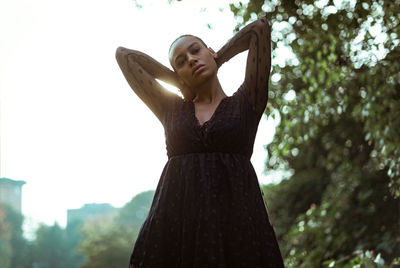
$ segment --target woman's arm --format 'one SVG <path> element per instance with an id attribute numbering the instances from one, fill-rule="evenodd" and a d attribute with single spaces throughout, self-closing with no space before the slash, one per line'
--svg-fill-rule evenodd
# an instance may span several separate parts
<path id="1" fill-rule="evenodd" d="M 264 112 L 268 97 L 268 85 L 271 66 L 271 55 L 270 26 L 265 17 L 249 24 L 243 28 L 217 52 L 217 66 L 219 67 L 224 63 L 239 53 L 249 49 L 247 60 L 245 80 L 240 89 L 246 91 L 249 101 L 253 105 L 253 109 L 260 114 Z"/>
<path id="2" fill-rule="evenodd" d="M 133 90 L 139 97 L 152 111 L 159 119 L 161 122 L 162 115 L 164 112 L 165 106 L 168 102 L 170 100 L 178 96 L 170 92 L 160 85 L 155 79 L 159 79 L 178 87 L 179 85 L 177 75 L 171 70 L 147 55 L 139 51 L 131 50 L 120 46 L 116 51 L 116 59 L 127 81 Z"/>

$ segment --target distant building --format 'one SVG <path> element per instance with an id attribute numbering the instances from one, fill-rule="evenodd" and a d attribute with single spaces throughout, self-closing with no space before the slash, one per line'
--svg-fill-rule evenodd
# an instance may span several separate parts
<path id="1" fill-rule="evenodd" d="M 108 216 L 112 216 L 114 214 L 118 211 L 118 208 L 116 208 L 107 203 L 97 204 L 98 203 L 94 203 L 90 204 L 86 204 L 82 207 L 78 209 L 71 209 L 67 210 L 67 225 L 69 225 L 74 222 L 78 222 L 80 223 L 85 222 L 85 221 Z"/>
<path id="2" fill-rule="evenodd" d="M 21 201 L 22 195 L 21 191 L 22 186 L 27 182 L 23 181 L 18 181 L 12 180 L 8 178 L 0 178 L 0 203 L 6 204 L 10 206 L 16 211 L 20 213 L 21 213 Z"/>

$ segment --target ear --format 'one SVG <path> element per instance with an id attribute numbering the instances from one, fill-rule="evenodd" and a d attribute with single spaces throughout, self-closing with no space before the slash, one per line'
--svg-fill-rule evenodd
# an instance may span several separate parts
<path id="1" fill-rule="evenodd" d="M 216 60 L 217 56 L 218 57 L 217 53 L 210 47 L 208 48 L 210 52 Z"/>

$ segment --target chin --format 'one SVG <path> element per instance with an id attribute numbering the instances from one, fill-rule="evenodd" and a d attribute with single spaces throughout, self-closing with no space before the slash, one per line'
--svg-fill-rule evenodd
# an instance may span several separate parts
<path id="1" fill-rule="evenodd" d="M 193 87 L 195 87 L 203 84 L 206 83 L 211 80 L 217 77 L 217 72 L 211 71 L 211 72 L 207 70 L 198 75 L 193 83 L 194 84 Z"/>

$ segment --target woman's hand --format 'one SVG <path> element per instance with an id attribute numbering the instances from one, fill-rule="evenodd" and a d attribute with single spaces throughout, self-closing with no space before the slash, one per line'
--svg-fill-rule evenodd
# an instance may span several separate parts
<path id="1" fill-rule="evenodd" d="M 182 81 L 180 81 L 179 88 L 182 94 L 186 100 L 188 100 L 192 101 L 195 97 L 196 96 L 195 91 L 193 88 L 191 88 Z"/>
<path id="2" fill-rule="evenodd" d="M 210 46 L 209 49 L 209 50 L 213 57 L 216 63 L 217 67 L 218 70 L 221 65 L 222 65 L 219 60 L 218 53 L 214 51 Z"/>
<path id="3" fill-rule="evenodd" d="M 173 79 L 170 79 L 169 83 L 179 89 L 179 90 L 182 94 L 185 100 L 193 100 L 195 96 L 195 90 L 189 87 L 178 75 L 175 71 L 170 71 L 170 77 Z"/>

